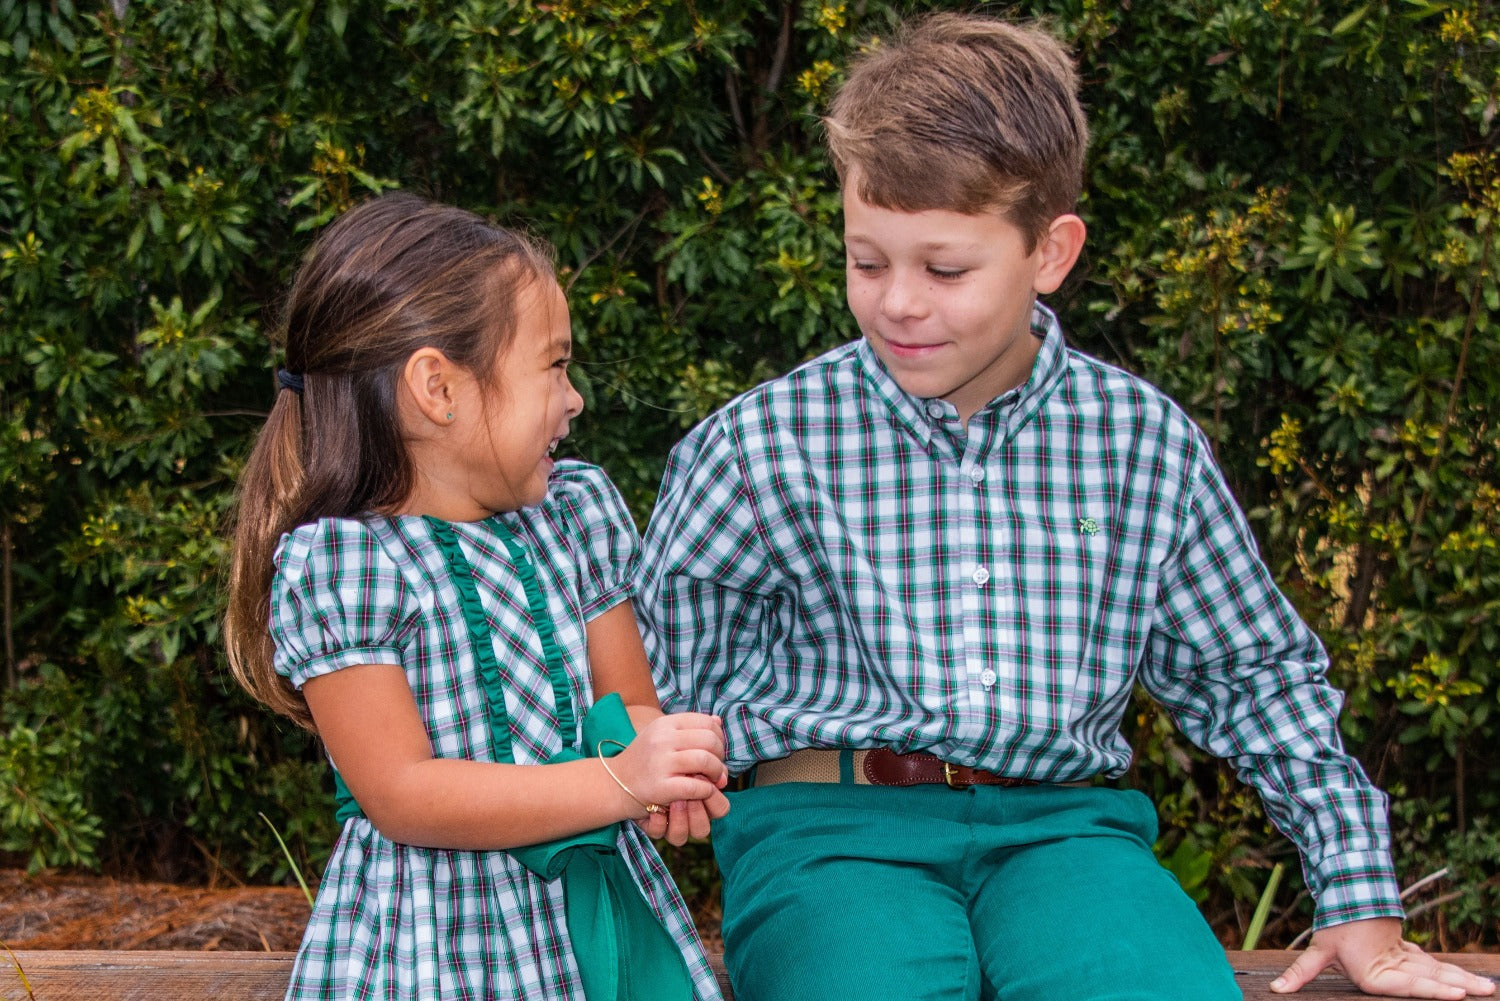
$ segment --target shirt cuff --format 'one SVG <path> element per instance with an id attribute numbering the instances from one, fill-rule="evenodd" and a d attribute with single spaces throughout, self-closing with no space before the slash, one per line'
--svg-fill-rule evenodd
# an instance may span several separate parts
<path id="1" fill-rule="evenodd" d="M 588 621 L 609 610 L 619 603 L 634 598 L 634 587 L 629 580 L 616 582 L 594 595 L 583 594 L 582 611 L 583 619 Z"/>
<path id="2" fill-rule="evenodd" d="M 315 655 L 290 667 L 285 675 L 298 691 L 310 680 L 349 667 L 368 664 L 378 664 L 404 666 L 403 655 L 401 648 L 375 645 L 345 648 L 329 653 Z"/>
<path id="3" fill-rule="evenodd" d="M 1317 929 L 1356 920 L 1388 917 L 1405 918 L 1389 854 L 1384 851 L 1355 851 L 1325 857 L 1318 866 L 1317 876 L 1323 887 L 1317 897 L 1313 929 Z"/>

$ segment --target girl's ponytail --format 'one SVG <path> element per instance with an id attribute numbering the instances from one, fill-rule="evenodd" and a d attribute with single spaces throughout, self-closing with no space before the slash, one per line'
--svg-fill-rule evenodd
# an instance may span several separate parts
<path id="1" fill-rule="evenodd" d="M 298 524 L 304 480 L 302 394 L 284 388 L 279 394 L 244 469 L 233 524 L 233 551 L 230 568 L 228 604 L 224 628 L 229 661 L 233 676 L 253 697 L 306 729 L 314 727 L 302 695 L 274 670 L 269 621 L 274 552 L 282 535 Z"/>

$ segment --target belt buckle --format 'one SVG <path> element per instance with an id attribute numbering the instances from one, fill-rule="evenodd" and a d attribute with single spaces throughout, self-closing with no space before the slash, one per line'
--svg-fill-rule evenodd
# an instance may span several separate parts
<path id="1" fill-rule="evenodd" d="M 971 787 L 971 782 L 959 777 L 960 769 L 949 762 L 943 760 L 943 775 L 945 784 L 951 789 L 963 790 Z"/>

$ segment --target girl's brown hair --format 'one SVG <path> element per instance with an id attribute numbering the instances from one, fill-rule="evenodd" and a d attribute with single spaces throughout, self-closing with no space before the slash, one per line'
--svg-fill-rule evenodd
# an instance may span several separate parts
<path id="1" fill-rule="evenodd" d="M 1073 209 L 1081 191 L 1089 128 L 1077 96 L 1078 78 L 1067 49 L 1044 30 L 976 15 L 941 13 L 910 20 L 893 38 L 876 44 L 854 61 L 824 120 L 830 152 L 841 181 L 847 185 L 852 168 L 858 170 L 858 195 L 870 205 L 907 212 L 941 209 L 971 214 L 998 209 L 1026 235 L 1030 252 L 1045 233 L 1052 219 Z"/>
<path id="2" fill-rule="evenodd" d="M 399 192 L 376 198 L 344 214 L 316 240 L 292 285 L 283 328 L 287 371 L 302 376 L 302 392 L 281 389 L 242 474 L 234 521 L 225 635 L 232 675 L 252 696 L 308 729 L 315 729 L 303 697 L 274 670 L 269 621 L 274 552 L 283 534 L 321 517 L 348 517 L 397 505 L 412 491 L 414 472 L 397 416 L 397 384 L 407 358 L 426 345 L 484 379 L 514 336 L 516 298 L 530 283 L 553 274 L 548 252 L 529 238 L 494 225 L 472 213 Z"/>

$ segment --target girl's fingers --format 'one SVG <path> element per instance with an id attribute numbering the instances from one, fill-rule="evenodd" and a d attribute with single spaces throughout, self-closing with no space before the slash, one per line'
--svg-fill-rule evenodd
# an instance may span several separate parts
<path id="1" fill-rule="evenodd" d="M 711 751 L 688 749 L 677 752 L 671 759 L 672 771 L 678 774 L 691 774 L 700 776 L 706 781 L 717 785 L 720 776 L 727 773 L 722 759 Z"/>
<path id="2" fill-rule="evenodd" d="M 679 728 L 700 728 L 714 730 L 722 734 L 722 722 L 719 717 L 708 714 L 692 712 L 682 712 L 663 716 L 662 720 L 667 721 L 673 726 Z"/>
<path id="3" fill-rule="evenodd" d="M 700 775 L 678 775 L 664 783 L 662 788 L 670 794 L 663 796 L 664 801 L 686 800 L 695 801 L 706 799 L 717 792 L 715 786 Z"/>
<path id="4" fill-rule="evenodd" d="M 723 737 L 716 732 L 709 729 L 699 728 L 692 728 L 677 731 L 677 747 L 684 749 L 690 748 L 709 751 L 722 760 L 725 751 Z"/>

